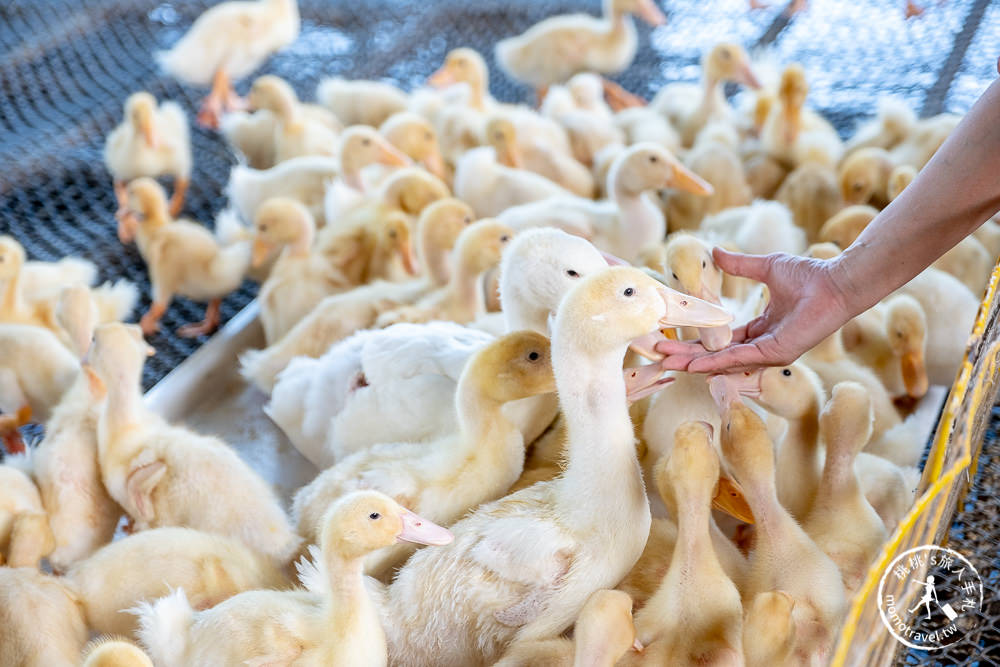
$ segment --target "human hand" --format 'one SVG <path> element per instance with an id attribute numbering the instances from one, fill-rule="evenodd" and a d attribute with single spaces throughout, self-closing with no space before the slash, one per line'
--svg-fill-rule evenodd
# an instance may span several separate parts
<path id="1" fill-rule="evenodd" d="M 844 290 L 837 283 L 833 269 L 834 260 L 825 261 L 780 253 L 763 256 L 738 254 L 715 248 L 713 254 L 716 264 L 726 273 L 767 283 L 770 293 L 770 301 L 761 316 L 734 330 L 731 345 L 712 353 L 696 342 L 684 341 L 664 341 L 657 344 L 655 350 L 668 356 L 661 362 L 662 369 L 706 373 L 730 372 L 763 366 L 781 366 L 789 364 L 838 329 L 852 317 Z"/>

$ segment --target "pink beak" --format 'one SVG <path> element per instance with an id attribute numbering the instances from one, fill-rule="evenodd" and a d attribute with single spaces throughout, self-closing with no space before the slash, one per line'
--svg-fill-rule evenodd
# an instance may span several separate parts
<path id="1" fill-rule="evenodd" d="M 759 397 L 761 392 L 760 381 L 761 374 L 759 370 L 732 374 L 712 376 L 709 380 L 710 392 L 715 402 L 722 412 L 727 410 L 744 396 L 752 398 Z"/>
<path id="2" fill-rule="evenodd" d="M 447 529 L 427 520 L 408 510 L 403 509 L 401 515 L 403 526 L 402 532 L 396 537 L 399 542 L 409 542 L 426 545 L 441 546 L 451 543 L 454 538 L 453 534 Z"/>
<path id="3" fill-rule="evenodd" d="M 631 404 L 659 391 L 675 380 L 673 377 L 662 377 L 664 371 L 659 364 L 654 363 L 633 368 L 625 368 L 624 374 L 627 398 Z"/>

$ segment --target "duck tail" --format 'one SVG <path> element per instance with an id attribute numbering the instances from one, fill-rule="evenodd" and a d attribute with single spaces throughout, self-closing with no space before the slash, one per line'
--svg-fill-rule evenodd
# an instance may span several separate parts
<path id="1" fill-rule="evenodd" d="M 151 603 L 143 602 L 129 611 L 138 617 L 139 624 L 138 637 L 157 665 L 183 665 L 187 647 L 188 631 L 193 621 L 194 611 L 189 602 L 183 589 L 177 589 L 170 594 Z"/>

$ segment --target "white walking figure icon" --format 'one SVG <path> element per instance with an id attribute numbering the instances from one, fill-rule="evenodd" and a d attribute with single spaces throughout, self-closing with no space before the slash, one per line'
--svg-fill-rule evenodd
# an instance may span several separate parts
<path id="1" fill-rule="evenodd" d="M 914 583 L 924 587 L 924 593 L 914 608 L 908 610 L 908 613 L 912 613 L 917 610 L 922 606 L 926 606 L 927 615 L 926 619 L 931 619 L 931 608 L 930 606 L 932 601 L 940 607 L 941 606 L 936 592 L 935 579 L 934 575 L 928 575 L 926 581 L 922 582 L 920 581 Z"/>

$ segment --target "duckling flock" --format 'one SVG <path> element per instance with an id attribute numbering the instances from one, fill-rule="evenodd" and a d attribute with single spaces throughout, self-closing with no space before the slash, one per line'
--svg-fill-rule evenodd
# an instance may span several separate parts
<path id="1" fill-rule="evenodd" d="M 180 216 L 194 160 L 182 107 L 137 91 L 105 144 L 122 243 L 135 242 L 149 269 L 152 304 L 137 325 L 121 323 L 136 303 L 136 289 L 125 281 L 94 287 L 95 266 L 78 259 L 30 262 L 16 239 L 0 236 L 0 429 L 9 454 L 0 472 L 0 614 L 0 665 L 91 665 L 799 665 L 827 663 L 850 597 L 913 501 L 926 434 L 910 412 L 931 385 L 952 383 L 989 272 L 1000 251 L 1000 225 L 991 220 L 929 269 L 788 367 L 712 377 L 659 371 L 658 339 L 696 339 L 715 350 L 767 306 L 766 286 L 719 270 L 710 249 L 834 257 L 913 179 L 960 119 L 952 114 L 923 119 L 891 99 L 846 142 L 808 105 L 806 72 L 793 63 L 769 78 L 738 44 L 719 44 L 704 55 L 702 84 L 668 84 L 648 104 L 600 75 L 625 69 L 637 49 L 632 13 L 655 25 L 664 19 L 652 0 L 606 0 L 603 18 L 576 15 L 551 18 L 495 47 L 501 68 L 539 91 L 539 109 L 493 100 L 482 55 L 456 48 L 424 87 L 408 93 L 384 83 L 327 78 L 318 85 L 316 104 L 300 102 L 289 83 L 273 75 L 256 78 L 244 100 L 231 87 L 299 34 L 296 0 L 225 2 L 207 11 L 159 62 L 186 83 L 213 87 L 198 116 L 246 157 L 232 170 L 215 232 Z M 220 300 L 249 276 L 261 283 L 258 302 L 267 347 L 243 353 L 240 372 L 270 398 L 264 411 L 319 472 L 286 509 L 262 477 L 225 442 L 165 421 L 144 406 L 139 382 L 152 335 L 175 295 L 207 303 L 206 318 L 178 332 L 198 336 L 218 327 Z M 45 437 L 26 452 L 17 429 L 31 420 L 45 425 Z M 752 89 L 739 109 L 721 94 L 725 82 Z M 154 178 L 172 176 L 171 197 Z"/>

